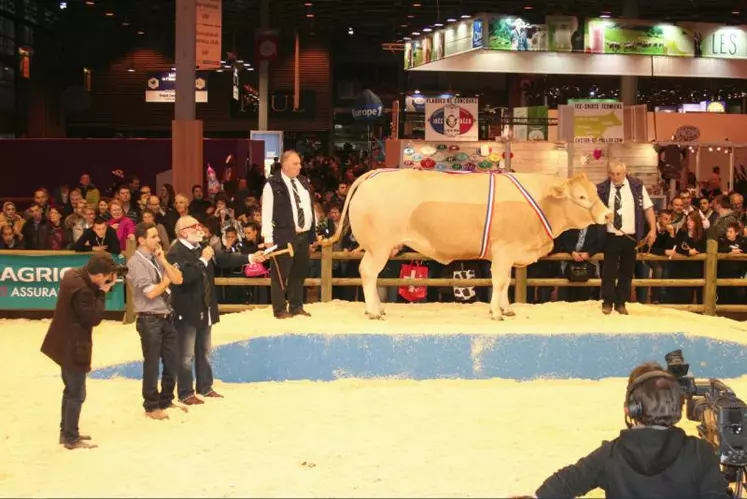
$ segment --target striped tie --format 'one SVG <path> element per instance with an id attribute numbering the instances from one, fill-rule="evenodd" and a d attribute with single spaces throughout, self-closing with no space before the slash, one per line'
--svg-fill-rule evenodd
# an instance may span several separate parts
<path id="1" fill-rule="evenodd" d="M 298 224 L 300 229 L 303 230 L 305 223 L 305 216 L 298 189 L 297 185 L 298 183 L 295 178 L 290 180 L 293 188 L 293 193 L 297 209 L 298 219 Z"/>

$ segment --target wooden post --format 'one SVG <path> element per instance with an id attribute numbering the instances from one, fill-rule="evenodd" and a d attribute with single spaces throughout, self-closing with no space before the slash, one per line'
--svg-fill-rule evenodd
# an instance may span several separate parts
<path id="1" fill-rule="evenodd" d="M 527 267 L 525 266 L 523 267 L 515 267 L 514 303 L 527 303 Z"/>
<path id="2" fill-rule="evenodd" d="M 131 288 L 125 278 L 125 287 L 126 291 L 125 304 L 125 310 L 123 320 L 123 324 L 127 325 L 135 322 L 136 316 L 134 308 L 134 303 Z M 124 254 L 125 259 L 128 260 L 134 253 L 136 249 L 136 243 L 134 240 L 128 239 Z"/>
<path id="3" fill-rule="evenodd" d="M 718 247 L 717 241 L 708 239 L 707 244 L 706 260 L 704 266 L 704 273 L 705 283 L 703 293 L 704 315 L 716 315 L 717 283 Z"/>
<path id="4" fill-rule="evenodd" d="M 331 244 L 326 246 L 322 246 L 321 257 L 321 302 L 328 302 L 332 301 L 332 289 L 333 267 L 333 257 L 332 259 L 333 248 Z"/>

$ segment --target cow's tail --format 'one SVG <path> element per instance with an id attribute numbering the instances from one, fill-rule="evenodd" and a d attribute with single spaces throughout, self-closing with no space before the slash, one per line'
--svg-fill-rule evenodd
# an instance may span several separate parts
<path id="1" fill-rule="evenodd" d="M 347 217 L 349 206 L 354 194 L 360 185 L 368 178 L 378 170 L 371 170 L 362 175 L 352 184 L 347 193 L 340 219 L 340 221 L 333 236 L 320 241 L 320 246 L 329 246 L 338 242 L 348 227 L 348 222 Z"/>

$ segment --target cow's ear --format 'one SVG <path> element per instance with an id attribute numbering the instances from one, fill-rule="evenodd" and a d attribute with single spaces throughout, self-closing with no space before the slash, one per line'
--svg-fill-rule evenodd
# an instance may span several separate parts
<path id="1" fill-rule="evenodd" d="M 562 183 L 557 184 L 552 187 L 552 194 L 554 198 L 559 199 L 566 199 L 569 195 L 569 186 L 567 181 L 563 181 Z"/>

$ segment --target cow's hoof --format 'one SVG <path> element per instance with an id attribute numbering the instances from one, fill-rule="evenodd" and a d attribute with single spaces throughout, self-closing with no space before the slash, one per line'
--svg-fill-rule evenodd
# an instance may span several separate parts
<path id="1" fill-rule="evenodd" d="M 373 314 L 369 312 L 366 312 L 365 315 L 371 320 L 383 320 L 383 314 Z"/>
<path id="2" fill-rule="evenodd" d="M 491 311 L 490 312 L 490 317 L 492 320 L 499 321 L 503 321 L 504 319 L 503 315 L 501 314 L 496 314 Z"/>
<path id="3" fill-rule="evenodd" d="M 503 315 L 509 317 L 514 317 L 516 314 L 513 310 L 509 309 L 505 309 L 507 310 L 502 310 Z"/>

